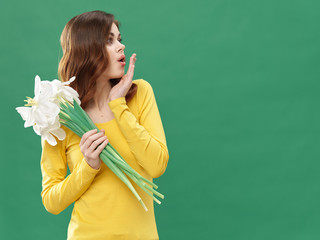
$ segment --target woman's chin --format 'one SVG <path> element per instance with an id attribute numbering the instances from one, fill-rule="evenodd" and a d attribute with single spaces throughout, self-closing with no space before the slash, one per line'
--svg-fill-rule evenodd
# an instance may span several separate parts
<path id="1" fill-rule="evenodd" d="M 123 71 L 116 77 L 118 78 L 122 78 L 124 75 L 124 71 Z"/>
<path id="2" fill-rule="evenodd" d="M 109 77 L 114 79 L 121 78 L 125 75 L 124 70 L 125 69 L 118 71 L 110 76 L 112 76 L 113 77 Z"/>

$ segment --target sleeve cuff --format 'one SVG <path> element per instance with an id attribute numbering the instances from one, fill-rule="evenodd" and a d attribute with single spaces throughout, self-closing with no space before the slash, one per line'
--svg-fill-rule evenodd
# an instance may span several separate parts
<path id="1" fill-rule="evenodd" d="M 90 175 L 94 175 L 98 173 L 100 171 L 102 164 L 100 165 L 99 169 L 95 169 L 90 166 L 86 161 L 84 157 L 82 160 L 82 167 L 84 168 L 84 172 L 89 174 Z"/>
<path id="2" fill-rule="evenodd" d="M 126 104 L 126 100 L 125 97 L 120 97 L 118 98 L 117 98 L 113 100 L 108 103 L 109 107 L 112 109 L 117 106 L 121 104 Z"/>

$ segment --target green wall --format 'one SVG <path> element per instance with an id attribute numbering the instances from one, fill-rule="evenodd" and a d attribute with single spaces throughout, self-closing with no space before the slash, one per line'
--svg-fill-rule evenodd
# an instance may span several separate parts
<path id="1" fill-rule="evenodd" d="M 267 1 L 242 0 L 206 1 L 105 1 L 45 1 L 32 0 L 2 3 L 0 12 L 1 38 L 1 133 L 0 202 L 0 239 L 66 239 L 66 232 L 73 204 L 57 216 L 46 211 L 41 200 L 40 139 L 31 128 L 24 129 L 22 119 L 14 108 L 23 105 L 26 96 L 33 97 L 34 78 L 37 74 L 44 80 L 52 80 L 57 77 L 58 62 L 62 54 L 59 43 L 60 34 L 66 22 L 74 16 L 87 11 L 100 10 L 113 13 L 120 22 L 127 56 L 137 53 L 134 79 L 143 78 L 153 86 L 166 135 L 170 158 L 166 173 L 155 180 L 165 197 L 161 205 L 155 204 L 155 213 L 160 239 L 275 240 L 317 240 L 320 236 L 320 129 L 319 125 L 320 49 L 320 2 L 315 0 Z"/>

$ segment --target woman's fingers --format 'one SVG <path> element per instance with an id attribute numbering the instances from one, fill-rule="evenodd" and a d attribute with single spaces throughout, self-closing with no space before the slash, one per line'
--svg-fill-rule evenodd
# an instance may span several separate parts
<path id="1" fill-rule="evenodd" d="M 134 67 L 136 59 L 136 55 L 135 52 L 132 56 L 131 63 L 132 66 Z"/>
<path id="2" fill-rule="evenodd" d="M 130 58 L 130 62 L 127 74 L 127 78 L 129 81 L 129 78 L 131 82 L 132 80 L 132 79 L 134 71 L 135 64 L 136 58 L 135 59 L 136 55 L 135 52 Z"/>
<path id="3" fill-rule="evenodd" d="M 95 154 L 97 158 L 98 157 L 102 151 L 107 145 L 109 141 L 108 140 L 107 138 L 106 140 L 101 143 L 96 149 L 94 152 L 94 156 Z"/>
<path id="4" fill-rule="evenodd" d="M 98 146 L 100 144 L 104 141 L 108 139 L 107 138 L 106 136 L 103 136 L 99 138 L 93 142 L 92 143 L 89 148 L 89 149 L 91 152 L 95 151 L 95 150 Z"/>
<path id="5" fill-rule="evenodd" d="M 104 131 L 100 131 L 99 133 L 94 133 L 91 135 L 86 136 L 85 138 L 86 138 L 83 143 L 82 146 L 84 149 L 88 149 L 94 141 L 103 136 L 104 136 Z"/>
<path id="6" fill-rule="evenodd" d="M 84 143 L 87 139 L 89 137 L 97 132 L 97 129 L 92 129 L 94 130 L 91 130 L 87 132 L 84 134 L 83 135 L 80 142 L 80 146 L 84 144 Z"/>
<path id="7" fill-rule="evenodd" d="M 97 129 L 93 129 L 85 133 L 82 137 L 80 143 L 80 149 L 84 157 L 89 164 L 89 165 L 97 167 L 98 162 L 102 161 L 99 157 L 99 156 L 101 152 L 108 143 L 109 142 L 106 136 L 105 135 L 105 131 L 102 129 L 99 133 Z"/>

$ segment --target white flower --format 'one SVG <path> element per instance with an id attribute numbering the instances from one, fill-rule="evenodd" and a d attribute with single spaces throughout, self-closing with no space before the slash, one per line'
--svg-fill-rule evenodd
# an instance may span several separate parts
<path id="1" fill-rule="evenodd" d="M 34 92 L 35 96 L 34 98 L 26 97 L 29 99 L 25 100 L 28 103 L 24 106 L 30 106 L 28 107 L 17 107 L 16 109 L 20 114 L 25 121 L 24 128 L 32 126 L 36 124 L 40 127 L 46 127 L 54 123 L 56 117 L 59 113 L 60 110 L 58 106 L 50 101 L 50 97 L 53 92 L 49 85 L 45 86 L 42 86 L 39 75 L 37 75 L 35 79 L 35 88 Z"/>
<path id="2" fill-rule="evenodd" d="M 59 114 L 60 110 L 60 101 L 64 101 L 66 100 L 72 103 L 74 98 L 80 105 L 79 94 L 72 88 L 67 85 L 74 81 L 76 77 L 72 77 L 69 81 L 63 83 L 59 80 L 47 81 L 41 81 L 38 75 L 35 78 L 35 88 L 34 92 L 35 96 L 34 98 L 27 97 L 26 103 L 27 101 L 26 107 L 17 107 L 16 109 L 21 116 L 25 121 L 24 128 L 28 127 L 33 126 L 35 133 L 39 135 L 51 145 L 57 145 L 56 139 L 52 136 L 54 135 L 60 140 L 62 140 L 67 136 L 64 130 L 60 128 Z"/>
<path id="3" fill-rule="evenodd" d="M 49 144 L 53 146 L 57 144 L 57 142 L 53 135 L 57 137 L 60 140 L 64 140 L 66 136 L 66 134 L 64 130 L 62 129 L 59 121 L 59 117 L 57 115 L 55 123 L 45 128 L 37 127 L 37 125 L 34 126 L 34 130 L 37 134 L 41 136 L 42 139 L 47 141 Z"/>
<path id="4" fill-rule="evenodd" d="M 75 80 L 76 77 L 74 75 L 70 80 L 66 82 L 62 82 L 56 79 L 52 81 L 52 83 L 57 89 L 57 96 L 56 96 L 58 99 L 61 98 L 65 99 L 72 103 L 74 98 L 79 105 L 80 105 L 79 94 L 72 88 L 68 86 L 66 85 L 68 85 Z"/>

